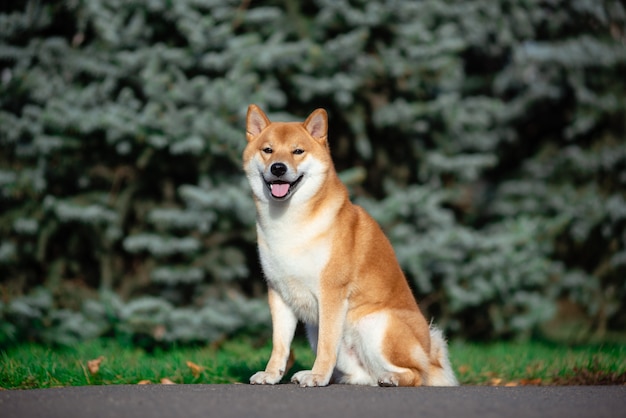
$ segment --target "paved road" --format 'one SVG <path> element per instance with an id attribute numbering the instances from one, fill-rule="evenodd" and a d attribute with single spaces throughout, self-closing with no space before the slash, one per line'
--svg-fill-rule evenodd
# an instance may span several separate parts
<path id="1" fill-rule="evenodd" d="M 116 418 L 131 417 L 177 418 L 210 417 L 272 417 L 358 418 L 373 417 L 393 418 L 400 417 L 495 417 L 502 418 L 531 417 L 626 417 L 626 386 L 584 387 L 489 387 L 468 386 L 453 388 L 383 388 L 334 385 L 326 388 L 299 388 L 294 385 L 264 386 L 236 385 L 142 385 L 97 386 L 21 391 L 0 391 L 0 418 L 39 417 L 51 418 L 60 417 Z"/>

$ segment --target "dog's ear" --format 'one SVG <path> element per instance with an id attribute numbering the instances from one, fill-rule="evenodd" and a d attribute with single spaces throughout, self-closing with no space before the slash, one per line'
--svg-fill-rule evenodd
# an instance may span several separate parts
<path id="1" fill-rule="evenodd" d="M 327 112 L 323 109 L 319 108 L 312 112 L 303 124 L 308 133 L 314 138 L 320 140 L 327 141 L 328 119 Z"/>
<path id="2" fill-rule="evenodd" d="M 262 132 L 271 122 L 262 110 L 255 104 L 251 104 L 248 108 L 247 114 L 247 118 L 246 137 L 248 141 L 252 140 Z"/>

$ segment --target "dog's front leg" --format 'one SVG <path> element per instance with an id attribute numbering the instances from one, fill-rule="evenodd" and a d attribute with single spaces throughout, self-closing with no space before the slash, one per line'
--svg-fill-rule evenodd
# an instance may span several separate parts
<path id="1" fill-rule="evenodd" d="M 268 297 L 272 321 L 273 331 L 272 341 L 273 345 L 271 355 L 266 367 L 265 371 L 259 371 L 250 378 L 250 384 L 275 384 L 279 382 L 284 375 L 289 356 L 291 343 L 294 335 L 297 323 L 297 318 L 291 309 L 285 303 L 280 295 L 273 289 L 269 287 Z"/>
<path id="2" fill-rule="evenodd" d="M 342 292 L 329 291 L 327 292 L 321 292 L 319 306 L 319 322 L 316 359 L 313 366 L 312 370 L 306 370 L 295 373 L 291 381 L 298 384 L 302 387 L 323 386 L 328 385 L 337 361 L 338 351 L 346 318 L 348 303 L 347 299 Z"/>

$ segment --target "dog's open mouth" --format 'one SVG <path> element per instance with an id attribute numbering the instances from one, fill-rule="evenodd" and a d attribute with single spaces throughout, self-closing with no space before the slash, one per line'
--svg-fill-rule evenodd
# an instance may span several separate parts
<path id="1" fill-rule="evenodd" d="M 282 200 L 288 197 L 302 180 L 303 176 L 301 176 L 293 182 L 288 182 L 280 180 L 271 181 L 266 183 L 271 195 L 273 198 Z"/>

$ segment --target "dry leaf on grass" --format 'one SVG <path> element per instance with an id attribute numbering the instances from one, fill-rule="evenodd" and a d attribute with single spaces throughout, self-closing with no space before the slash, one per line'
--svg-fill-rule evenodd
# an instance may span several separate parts
<path id="1" fill-rule="evenodd" d="M 143 379 L 145 380 L 142 380 L 136 383 L 139 385 L 147 385 L 153 383 L 149 380 Z"/>
<path id="2" fill-rule="evenodd" d="M 96 359 L 90 360 L 89 360 L 87 364 L 88 369 L 91 374 L 94 375 L 98 373 L 100 368 L 100 365 L 104 359 L 104 358 L 105 357 L 101 356 Z"/>
<path id="3" fill-rule="evenodd" d="M 461 374 L 465 374 L 469 372 L 470 371 L 470 367 L 467 365 L 462 365 L 458 367 L 458 373 Z"/>
<path id="4" fill-rule="evenodd" d="M 161 384 L 168 385 L 173 385 L 176 383 L 174 382 L 168 378 L 162 378 L 160 381 Z"/>
<path id="5" fill-rule="evenodd" d="M 534 379 L 522 379 L 520 380 L 520 384 L 524 386 L 538 386 L 542 384 L 542 379 L 540 378 L 536 378 Z"/>
<path id="6" fill-rule="evenodd" d="M 190 361 L 187 361 L 186 364 L 188 366 L 192 373 L 195 378 L 198 378 L 202 372 L 205 368 L 194 363 Z"/>
<path id="7" fill-rule="evenodd" d="M 494 377 L 489 380 L 489 386 L 493 386 L 516 387 L 521 385 L 525 385 L 524 380 L 523 378 L 520 382 L 514 381 L 507 381 L 501 378 Z"/>

